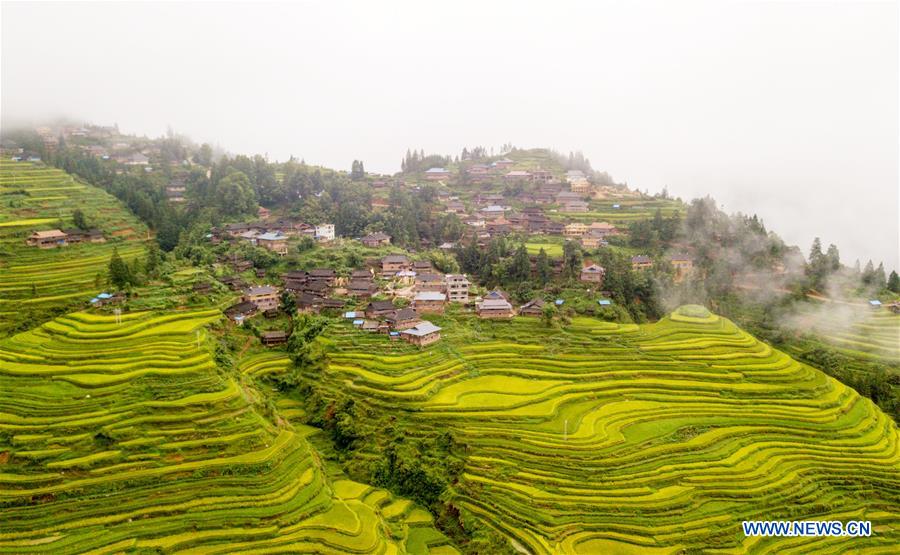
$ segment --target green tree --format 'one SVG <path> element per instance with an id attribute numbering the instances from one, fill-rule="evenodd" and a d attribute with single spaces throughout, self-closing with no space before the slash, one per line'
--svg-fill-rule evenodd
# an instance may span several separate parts
<path id="1" fill-rule="evenodd" d="M 540 286 L 544 286 L 552 280 L 552 270 L 550 265 L 548 256 L 545 250 L 541 247 L 536 259 L 536 267 L 537 281 Z"/>
<path id="2" fill-rule="evenodd" d="M 579 276 L 581 269 L 583 260 L 580 245 L 572 241 L 566 241 L 563 246 L 564 254 L 564 273 L 567 278 L 573 279 Z"/>
<path id="3" fill-rule="evenodd" d="M 351 175 L 350 173 L 351 180 L 357 181 L 363 179 L 365 175 L 364 165 L 362 161 L 354 160 L 352 164 Z"/>
<path id="4" fill-rule="evenodd" d="M 131 270 L 119 254 L 115 246 L 108 267 L 108 281 L 118 289 L 125 289 L 132 281 Z"/>
<path id="5" fill-rule="evenodd" d="M 303 314 L 295 318 L 293 322 L 293 330 L 287 346 L 288 352 L 293 364 L 290 369 L 279 377 L 278 381 L 282 387 L 293 387 L 301 383 L 303 373 L 318 375 L 324 366 L 325 362 L 325 353 L 316 338 L 324 331 L 328 324 L 328 320 L 323 316 Z"/>
<path id="6" fill-rule="evenodd" d="M 295 314 L 297 309 L 296 300 L 294 296 L 290 291 L 284 290 L 281 294 L 280 298 L 281 302 L 281 308 L 287 315 L 292 316 Z"/>
<path id="7" fill-rule="evenodd" d="M 891 271 L 890 275 L 887 281 L 887 289 L 894 293 L 900 293 L 900 278 L 896 271 Z"/>
<path id="8" fill-rule="evenodd" d="M 195 162 L 203 166 L 208 167 L 212 166 L 212 147 L 207 143 L 203 143 L 200 147 L 197 153 L 194 158 Z"/>
<path id="9" fill-rule="evenodd" d="M 316 246 L 315 240 L 311 237 L 305 234 L 300 240 L 297 247 L 299 253 L 305 252 L 314 249 Z"/>
<path id="10" fill-rule="evenodd" d="M 873 276 L 873 283 L 878 290 L 883 290 L 886 286 L 886 276 L 884 268 L 883 263 L 879 263 L 878 267 L 875 270 Z"/>
<path id="11" fill-rule="evenodd" d="M 861 281 L 866 285 L 870 285 L 873 283 L 875 276 L 875 271 L 873 263 L 870 259 L 865 266 L 862 272 L 861 277 Z"/>
<path id="12" fill-rule="evenodd" d="M 85 216 L 83 212 L 79 207 L 73 211 L 72 216 L 74 225 L 79 229 L 84 230 L 89 229 L 89 225 L 86 220 Z"/>
<path id="13" fill-rule="evenodd" d="M 833 272 L 839 270 L 841 266 L 840 257 L 838 249 L 836 245 L 830 244 L 825 255 L 828 271 Z"/>
<path id="14" fill-rule="evenodd" d="M 557 312 L 555 305 L 551 303 L 546 303 L 542 309 L 541 318 L 542 323 L 549 328 L 552 324 Z"/>
<path id="15" fill-rule="evenodd" d="M 531 273 L 530 259 L 526 248 L 524 244 L 521 244 L 517 249 L 515 253 L 510 267 L 508 271 L 508 277 L 511 281 L 520 282 L 529 280 Z"/>
<path id="16" fill-rule="evenodd" d="M 214 201 L 223 215 L 236 216 L 253 214 L 257 206 L 254 192 L 250 180 L 246 174 L 240 171 L 235 171 L 220 180 L 215 188 L 215 196 Z"/>
<path id="17" fill-rule="evenodd" d="M 162 254 L 158 245 L 156 242 L 150 242 L 148 246 L 144 267 L 148 278 L 153 278 L 157 277 L 161 261 Z"/>

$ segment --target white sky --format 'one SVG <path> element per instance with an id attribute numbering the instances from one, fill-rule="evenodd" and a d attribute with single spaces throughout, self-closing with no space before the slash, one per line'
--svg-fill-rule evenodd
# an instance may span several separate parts
<path id="1" fill-rule="evenodd" d="M 118 123 L 123 131 L 158 136 L 170 125 L 177 131 L 237 153 L 266 153 L 272 158 L 302 157 L 308 161 L 348 170 L 354 158 L 362 159 L 369 171 L 395 172 L 407 147 L 457 155 L 463 146 L 548 146 L 561 151 L 582 150 L 594 166 L 635 187 L 657 191 L 664 187 L 685 198 L 711 193 L 726 209 L 757 213 L 775 230 L 807 251 L 814 235 L 838 245 L 847 263 L 855 258 L 884 260 L 889 268 L 900 265 L 898 213 L 898 2 L 548 2 L 328 2 L 228 4 L 2 3 L 2 123 L 66 114 L 98 123 Z"/>

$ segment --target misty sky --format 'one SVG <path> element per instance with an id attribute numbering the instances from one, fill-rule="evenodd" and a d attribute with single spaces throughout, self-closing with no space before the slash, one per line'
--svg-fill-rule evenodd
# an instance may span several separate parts
<path id="1" fill-rule="evenodd" d="M 236 153 L 264 153 L 280 161 L 292 154 L 311 162 L 348 170 L 354 158 L 362 159 L 369 171 L 396 172 L 407 147 L 456 155 L 464 145 L 543 147 L 583 151 L 597 168 L 634 187 L 657 192 L 664 186 L 683 199 L 710 193 L 729 211 L 757 212 L 775 231 L 807 252 L 813 235 L 838 245 L 847 264 L 855 258 L 884 260 L 888 269 L 900 266 L 898 212 L 898 3 L 824 2 L 505 3 L 499 2 L 320 2 L 268 4 L 77 4 L 2 2 L 2 125 L 64 114 L 102 124 L 118 123 L 123 131 L 158 136 L 168 127 Z"/>

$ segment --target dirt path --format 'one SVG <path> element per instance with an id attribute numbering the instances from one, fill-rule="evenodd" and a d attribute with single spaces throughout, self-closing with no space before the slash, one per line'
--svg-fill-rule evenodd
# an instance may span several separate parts
<path id="1" fill-rule="evenodd" d="M 237 356 L 238 361 L 240 361 L 245 353 L 249 348 L 252 342 L 253 338 L 252 336 L 248 337 Z"/>

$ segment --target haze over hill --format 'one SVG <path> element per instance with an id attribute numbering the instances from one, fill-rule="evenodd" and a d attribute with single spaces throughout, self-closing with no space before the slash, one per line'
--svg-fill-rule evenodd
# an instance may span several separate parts
<path id="1" fill-rule="evenodd" d="M 266 153 L 281 160 L 293 155 L 333 167 L 348 168 L 353 158 L 363 159 L 369 171 L 395 172 L 407 147 L 454 154 L 466 145 L 549 146 L 563 151 L 581 149 L 598 168 L 635 187 L 690 197 L 711 194 L 728 209 L 757 213 L 788 241 L 807 249 L 814 235 L 838 245 L 846 261 L 872 258 L 898 268 L 898 13 L 896 3 L 868 4 L 773 3 L 668 5 L 563 4 L 553 9 L 509 3 L 394 4 L 389 7 L 347 2 L 293 5 L 191 5 L 31 4 L 4 2 L 2 9 L 3 124 L 64 114 L 100 123 L 118 122 L 123 130 L 160 135 L 168 124 L 200 141 L 211 141 L 237 153 Z"/>

